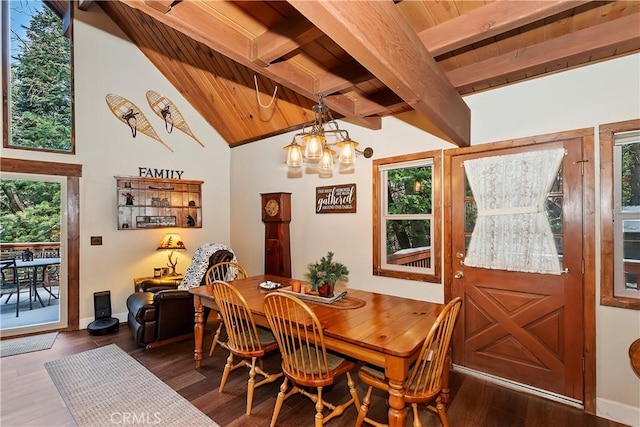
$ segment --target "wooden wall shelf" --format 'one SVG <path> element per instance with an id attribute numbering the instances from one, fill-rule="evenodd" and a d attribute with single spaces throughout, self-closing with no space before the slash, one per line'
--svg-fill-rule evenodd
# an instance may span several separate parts
<path id="1" fill-rule="evenodd" d="M 115 176 L 118 219 L 117 230 L 129 230 L 172 227 L 183 228 L 202 228 L 201 188 L 203 181 L 121 176 Z"/>

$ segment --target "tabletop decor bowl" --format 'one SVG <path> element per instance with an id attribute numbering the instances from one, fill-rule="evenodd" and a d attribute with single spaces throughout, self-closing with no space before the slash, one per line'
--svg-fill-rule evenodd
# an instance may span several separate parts
<path id="1" fill-rule="evenodd" d="M 319 296 L 328 297 L 332 297 L 336 282 L 348 280 L 349 269 L 343 264 L 333 260 L 334 252 L 329 252 L 318 261 L 308 264 L 305 278 L 308 279 L 313 291 L 317 291 Z"/>

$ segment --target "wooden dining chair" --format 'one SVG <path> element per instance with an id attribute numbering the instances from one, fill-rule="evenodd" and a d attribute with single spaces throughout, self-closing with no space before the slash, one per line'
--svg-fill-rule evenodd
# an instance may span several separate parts
<path id="1" fill-rule="evenodd" d="M 224 387 L 231 372 L 241 367 L 249 367 L 249 375 L 246 408 L 246 415 L 250 415 L 253 399 L 254 389 L 264 384 L 272 383 L 282 376 L 282 372 L 271 374 L 264 371 L 261 364 L 257 367 L 255 363 L 268 353 L 278 350 L 278 346 L 274 337 L 270 331 L 257 327 L 249 307 L 245 299 L 236 288 L 225 282 L 216 280 L 211 285 L 214 298 L 226 329 L 228 338 L 226 342 L 221 342 L 220 346 L 230 351 L 226 362 L 218 391 L 223 392 Z M 257 383 L 255 379 L 257 373 L 265 378 Z M 234 365 L 234 355 L 243 359 Z M 250 363 L 245 359 L 252 359 Z"/>
<path id="2" fill-rule="evenodd" d="M 241 279 L 249 277 L 246 271 L 238 262 L 231 261 L 229 262 L 221 262 L 214 265 L 209 268 L 205 275 L 205 283 L 208 285 L 216 281 L 221 281 L 228 282 L 237 279 Z M 219 339 L 223 329 L 224 325 L 218 312 L 218 318 L 219 324 L 213 338 L 209 354 L 211 357 L 218 343 L 219 344 Z"/>
<path id="3" fill-rule="evenodd" d="M 443 309 L 437 318 L 425 340 L 418 359 L 414 363 L 404 384 L 404 400 L 412 406 L 414 419 L 413 426 L 418 427 L 422 425 L 419 419 L 418 410 L 418 404 L 427 404 L 427 408 L 437 413 L 443 426 L 448 427 L 448 420 L 445 406 L 440 396 L 443 385 L 443 373 L 449 350 L 451 337 L 462 302 L 461 298 L 457 297 L 449 302 Z M 366 417 L 371 400 L 372 391 L 373 387 L 389 393 L 389 385 L 383 371 L 365 365 L 358 372 L 360 380 L 369 386 L 368 390 L 362 402 L 355 425 L 360 426 L 365 422 L 378 427 L 386 425 Z"/>
<path id="4" fill-rule="evenodd" d="M 280 349 L 282 360 L 282 368 L 285 378 L 277 398 L 270 425 L 274 426 L 284 401 L 295 393 L 299 393 L 309 398 L 316 403 L 315 427 L 320 427 L 333 418 L 342 414 L 350 405 L 355 404 L 357 409 L 360 405 L 355 386 L 349 371 L 355 367 L 354 363 L 346 359 L 327 352 L 325 345 L 322 324 L 308 305 L 294 296 L 273 291 L 265 297 L 264 312 Z M 335 405 L 324 400 L 322 396 L 323 388 L 332 385 L 337 377 L 346 373 L 351 400 L 339 405 Z M 304 388 L 314 388 L 318 391 L 314 394 L 308 391 Z M 326 408 L 332 411 L 325 417 L 322 411 Z M 289 380 L 293 387 L 287 392 Z"/>

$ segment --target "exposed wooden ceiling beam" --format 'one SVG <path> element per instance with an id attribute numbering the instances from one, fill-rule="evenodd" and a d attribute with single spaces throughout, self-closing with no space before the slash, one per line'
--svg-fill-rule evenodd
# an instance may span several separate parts
<path id="1" fill-rule="evenodd" d="M 171 7 L 174 2 L 174 0 L 145 0 L 145 3 L 151 7 L 162 13 L 166 13 L 170 11 Z"/>
<path id="2" fill-rule="evenodd" d="M 372 1 L 368 2 L 348 2 L 289 0 L 290 3 L 319 28 L 430 122 L 435 126 L 433 134 L 461 146 L 470 146 L 470 112 L 469 108 L 430 55 L 414 31 L 391 2 Z M 376 22 L 377 31 L 371 31 L 371 22 Z"/>
<path id="3" fill-rule="evenodd" d="M 454 86 L 459 89 L 469 88 L 480 83 L 498 78 L 506 78 L 510 75 L 522 73 L 545 66 L 552 66 L 558 62 L 570 62 L 572 58 L 589 54 L 593 55 L 604 50 L 616 49 L 623 51 L 640 48 L 640 14 L 635 14 L 581 30 L 541 43 L 521 49 L 471 65 L 459 68 L 448 72 L 447 76 Z"/>
<path id="4" fill-rule="evenodd" d="M 78 3 L 78 8 L 83 11 L 87 11 L 91 5 L 96 1 L 94 0 L 79 0 Z"/>
<path id="5" fill-rule="evenodd" d="M 456 18 L 447 21 L 443 23 L 420 32 L 418 36 L 431 55 L 437 56 L 486 39 L 573 8 L 590 2 L 586 0 L 576 1 L 558 0 L 536 1 L 507 0 L 493 2 L 465 13 Z"/>
<path id="6" fill-rule="evenodd" d="M 251 57 L 251 39 L 244 33 L 232 26 L 221 16 L 216 16 L 211 10 L 203 11 L 199 2 L 185 1 L 175 3 L 169 13 L 161 13 L 151 7 L 143 0 L 120 0 L 121 2 L 142 12 L 156 20 L 170 26 L 189 37 L 232 59 L 237 62 L 306 97 L 313 100 L 317 99 L 317 79 L 311 75 L 304 78 L 302 69 L 297 71 L 298 78 L 294 79 L 292 73 L 294 67 L 285 65 L 287 61 L 277 62 L 266 68 L 257 65 Z M 356 112 L 355 104 L 346 109 L 342 103 L 336 103 L 328 99 L 326 103 L 328 107 L 339 114 L 349 118 L 349 122 L 371 129 L 380 129 L 382 119 L 363 117 Z"/>
<path id="7" fill-rule="evenodd" d="M 306 19 L 287 19 L 277 26 L 257 37 L 251 41 L 251 56 L 256 63 L 260 66 L 265 67 L 274 61 L 294 51 L 303 45 L 321 36 L 323 33 Z"/>

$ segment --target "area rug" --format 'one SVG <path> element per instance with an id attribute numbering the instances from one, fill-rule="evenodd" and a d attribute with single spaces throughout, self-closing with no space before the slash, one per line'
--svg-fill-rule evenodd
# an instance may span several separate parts
<path id="1" fill-rule="evenodd" d="M 73 416 L 78 426 L 105 426 L 139 424 L 165 426 L 218 426 L 217 424 L 116 345 L 109 345 L 45 363 L 45 367 Z"/>
<path id="2" fill-rule="evenodd" d="M 54 332 L 52 333 L 42 334 L 19 338 L 4 340 L 0 341 L 0 357 L 4 357 L 37 351 L 43 350 L 51 348 L 59 332 Z"/>

